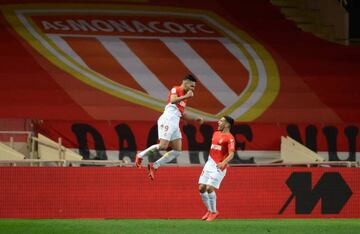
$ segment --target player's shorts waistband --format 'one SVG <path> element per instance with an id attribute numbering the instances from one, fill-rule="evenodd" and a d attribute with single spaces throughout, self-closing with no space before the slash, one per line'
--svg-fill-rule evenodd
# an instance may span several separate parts
<path id="1" fill-rule="evenodd" d="M 180 118 L 182 115 L 180 111 L 176 106 L 177 105 L 172 104 L 168 104 L 166 106 L 165 105 L 164 114 L 168 115 L 171 116 L 169 115 L 174 115 Z"/>

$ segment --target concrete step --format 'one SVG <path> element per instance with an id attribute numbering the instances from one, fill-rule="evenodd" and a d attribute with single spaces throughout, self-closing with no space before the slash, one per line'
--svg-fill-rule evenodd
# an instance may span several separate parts
<path id="1" fill-rule="evenodd" d="M 286 19 L 291 20 L 296 23 L 299 28 L 304 31 L 311 33 L 320 38 L 337 43 L 349 43 L 347 39 L 341 38 L 337 38 L 334 25 L 325 24 L 321 19 L 319 7 L 319 2 L 310 0 L 270 0 L 271 4 L 278 6 Z"/>

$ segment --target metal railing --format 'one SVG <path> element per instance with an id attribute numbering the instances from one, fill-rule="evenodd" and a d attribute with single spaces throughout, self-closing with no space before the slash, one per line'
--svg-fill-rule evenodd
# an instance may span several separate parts
<path id="1" fill-rule="evenodd" d="M 31 136 L 33 133 L 29 131 L 0 131 L 0 135 L 9 135 L 11 136 L 9 137 L 10 147 L 13 148 L 14 148 L 14 137 L 12 136 L 11 135 L 26 135 L 27 137 L 27 139 L 28 143 L 31 138 Z"/>

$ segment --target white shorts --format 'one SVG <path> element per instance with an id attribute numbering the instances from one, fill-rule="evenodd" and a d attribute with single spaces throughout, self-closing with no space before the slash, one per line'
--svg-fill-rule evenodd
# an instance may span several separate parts
<path id="1" fill-rule="evenodd" d="M 166 140 L 171 141 L 182 138 L 181 132 L 179 127 L 180 117 L 179 117 L 175 115 L 168 115 L 165 114 L 161 115 L 157 122 L 158 126 L 158 138 Z"/>
<path id="2" fill-rule="evenodd" d="M 199 182 L 197 183 L 202 184 L 209 185 L 216 188 L 217 189 L 219 189 L 221 183 L 226 174 L 227 169 L 223 170 L 218 169 L 216 166 L 216 162 L 209 156 L 207 161 L 199 178 Z"/>

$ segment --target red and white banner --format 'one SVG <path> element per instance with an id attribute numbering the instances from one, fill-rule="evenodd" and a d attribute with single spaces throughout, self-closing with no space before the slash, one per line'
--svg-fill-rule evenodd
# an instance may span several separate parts
<path id="1" fill-rule="evenodd" d="M 360 110 L 358 102 L 359 72 L 358 73 L 360 48 L 342 46 L 324 41 L 307 33 L 302 32 L 283 17 L 278 9 L 266 1 L 229 2 L 208 1 L 206 5 L 188 1 L 176 2 L 160 0 L 131 5 L 118 3 L 106 4 L 48 4 L 52 1 L 43 0 L 41 4 L 32 4 L 30 0 L 19 0 L 14 2 L 29 4 L 16 4 L 12 1 L 2 1 L 0 21 L 1 44 L 0 69 L 2 73 L 0 99 L 0 118 L 26 118 L 50 120 L 90 121 L 101 120 L 140 121 L 155 121 L 163 109 L 169 89 L 174 85 L 178 85 L 185 74 L 191 72 L 199 78 L 193 99 L 189 101 L 188 113 L 198 114 L 210 121 L 215 121 L 225 114 L 232 116 L 241 122 L 274 123 L 359 124 Z"/>
<path id="2" fill-rule="evenodd" d="M 203 168 L 197 167 L 180 168 L 176 167 L 165 167 L 159 169 L 153 182 L 148 179 L 145 168 L 141 170 L 134 168 L 102 168 L 97 167 L 63 168 L 59 167 L 51 168 L 41 167 L 13 168 L 0 168 L 0 198 L 0 218 L 183 218 L 200 219 L 206 210 L 197 190 L 198 178 Z M 230 167 L 226 176 L 220 188 L 217 192 L 217 207 L 220 212 L 219 218 L 227 219 L 250 218 L 360 218 L 360 177 L 358 168 L 244 168 Z"/>

